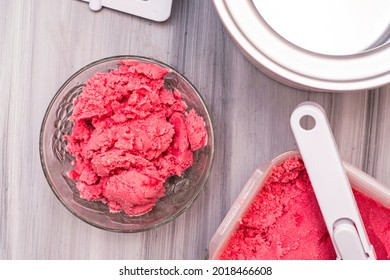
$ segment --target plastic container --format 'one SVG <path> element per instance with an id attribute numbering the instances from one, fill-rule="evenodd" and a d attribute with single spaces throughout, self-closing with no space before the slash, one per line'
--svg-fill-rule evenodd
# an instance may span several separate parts
<path id="1" fill-rule="evenodd" d="M 241 50 L 256 67 L 271 78 L 291 86 L 307 90 L 334 91 L 344 91 L 359 90 L 378 87 L 390 82 L 390 64 L 385 62 L 390 60 L 389 27 L 390 20 L 386 12 L 390 9 L 390 2 L 385 0 L 363 0 L 359 1 L 347 0 L 298 0 L 294 1 L 282 0 L 269 1 L 265 0 L 213 0 L 216 9 L 225 27 Z"/>
<path id="2" fill-rule="evenodd" d="M 209 244 L 209 259 L 218 259 L 223 250 L 226 246 L 231 237 L 237 229 L 240 223 L 242 217 L 246 212 L 259 192 L 260 192 L 272 169 L 289 158 L 294 157 L 301 157 L 299 151 L 292 151 L 281 154 L 270 162 L 256 169 L 255 171 L 243 188 L 238 197 L 213 236 Z M 363 194 L 375 200 L 384 206 L 390 209 L 390 189 L 385 187 L 385 186 L 370 176 L 348 163 L 344 162 L 344 166 L 349 180 L 353 188 Z"/>

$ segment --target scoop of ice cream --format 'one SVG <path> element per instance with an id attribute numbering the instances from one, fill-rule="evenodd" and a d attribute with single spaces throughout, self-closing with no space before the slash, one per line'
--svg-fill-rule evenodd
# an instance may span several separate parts
<path id="1" fill-rule="evenodd" d="M 202 148 L 205 144 L 207 140 L 207 132 L 205 128 L 204 120 L 199 116 L 197 114 L 194 109 L 191 109 L 186 117 L 185 124 L 187 130 L 189 143 L 192 151 Z"/>
<path id="2" fill-rule="evenodd" d="M 336 255 L 318 204 L 309 179 L 303 163 L 299 158 L 290 158 L 273 169 L 260 192 L 242 218 L 241 224 L 228 242 L 220 257 L 222 259 L 310 259 L 335 259 Z M 373 200 L 355 191 L 354 192 L 359 209 L 370 240 L 376 251 L 377 259 L 390 259 L 390 209 L 387 209 Z"/>
<path id="3" fill-rule="evenodd" d="M 151 210 L 154 205 L 156 204 L 158 199 L 164 195 L 164 191 L 163 182 L 160 180 L 143 174 L 137 171 L 132 170 L 128 171 L 124 171 L 118 175 L 111 176 L 104 188 L 103 193 L 104 197 L 107 199 L 109 207 L 114 210 L 124 210 L 129 215 L 135 215 L 142 214 Z"/>
<path id="4" fill-rule="evenodd" d="M 82 197 L 88 200 L 100 200 L 105 203 L 114 211 L 123 211 L 129 215 L 138 215 L 151 210 L 159 198 L 163 197 L 165 190 L 163 185 L 167 178 L 174 175 L 180 175 L 193 164 L 193 151 L 206 146 L 207 134 L 204 121 L 193 109 L 186 113 L 187 106 L 181 98 L 181 93 L 175 90 L 171 92 L 165 88 L 163 79 L 169 71 L 156 65 L 131 61 L 122 61 L 119 68 L 108 73 L 97 73 L 88 80 L 80 96 L 75 100 L 73 113 L 71 118 L 74 123 L 72 134 L 67 136 L 67 151 L 75 157 L 75 168 L 69 172 L 69 177 L 77 180 L 77 187 Z"/>

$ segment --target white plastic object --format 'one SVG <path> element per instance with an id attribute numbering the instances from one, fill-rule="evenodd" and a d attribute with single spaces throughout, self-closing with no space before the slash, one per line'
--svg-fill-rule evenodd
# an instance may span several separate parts
<path id="1" fill-rule="evenodd" d="M 105 7 L 120 11 L 138 16 L 149 19 L 155 21 L 161 22 L 166 20 L 170 17 L 172 5 L 172 0 L 80 0 L 85 2 L 89 2 L 90 9 L 94 11 L 98 11 Z"/>
<path id="2" fill-rule="evenodd" d="M 94 11 L 98 11 L 102 9 L 103 5 L 102 7 L 102 0 L 90 0 L 89 3 L 89 8 Z"/>
<path id="3" fill-rule="evenodd" d="M 290 120 L 292 129 L 304 162 L 330 236 L 332 240 L 336 253 L 339 259 L 376 259 L 374 248 L 370 243 L 348 180 L 328 121 L 325 113 L 321 106 L 312 102 L 304 102 L 297 107 L 292 114 Z M 314 127 L 310 129 L 306 129 L 301 126 L 301 119 L 307 116 L 313 118 L 315 122 Z"/>

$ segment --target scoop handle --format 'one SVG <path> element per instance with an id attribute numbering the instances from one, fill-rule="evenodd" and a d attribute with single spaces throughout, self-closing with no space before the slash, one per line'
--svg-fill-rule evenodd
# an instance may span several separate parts
<path id="1" fill-rule="evenodd" d="M 347 177 L 326 115 L 322 107 L 314 102 L 304 102 L 297 107 L 292 114 L 290 121 L 292 129 L 304 162 L 325 222 L 337 254 L 339 259 L 375 259 L 375 253 L 373 248 L 369 241 Z M 313 119 L 315 123 L 311 129 L 302 128 L 301 121 L 306 116 Z"/>

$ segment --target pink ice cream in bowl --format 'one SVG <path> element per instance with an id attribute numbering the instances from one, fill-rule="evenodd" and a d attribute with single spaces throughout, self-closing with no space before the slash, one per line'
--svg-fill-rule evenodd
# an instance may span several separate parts
<path id="1" fill-rule="evenodd" d="M 164 63 L 148 58 L 136 56 L 118 56 L 105 58 L 87 65 L 69 78 L 58 91 L 49 105 L 43 120 L 40 136 L 40 153 L 43 170 L 49 184 L 55 195 L 68 210 L 82 220 L 101 229 L 120 232 L 137 232 L 155 228 L 175 219 L 191 206 L 203 188 L 211 169 L 214 152 L 214 140 L 211 119 L 204 102 L 198 91 L 183 75 Z"/>

